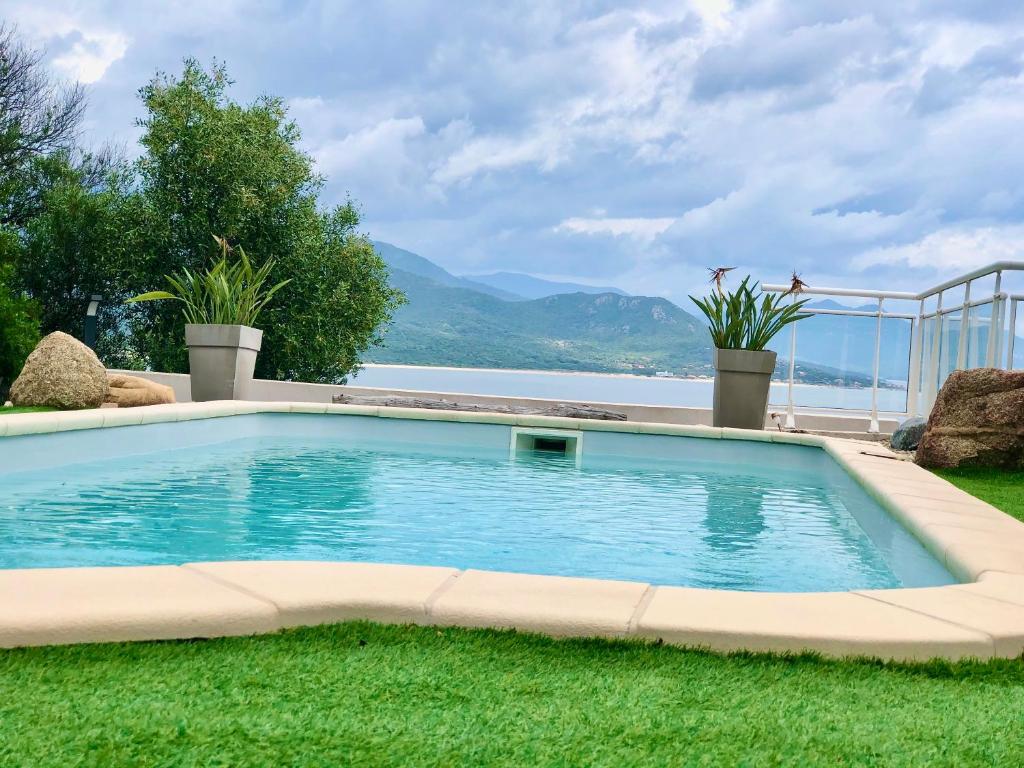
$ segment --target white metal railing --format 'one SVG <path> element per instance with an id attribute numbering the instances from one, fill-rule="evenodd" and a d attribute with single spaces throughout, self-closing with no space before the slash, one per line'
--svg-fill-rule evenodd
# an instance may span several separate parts
<path id="1" fill-rule="evenodd" d="M 869 415 L 871 433 L 879 430 L 879 404 L 881 352 L 883 343 L 883 322 L 890 319 L 910 323 L 907 345 L 907 391 L 904 410 L 886 410 L 897 415 L 921 415 L 929 412 L 939 388 L 951 371 L 975 367 L 1015 368 L 1016 356 L 1024 354 L 1020 344 L 1015 344 L 1018 318 L 1024 319 L 1020 308 L 1024 295 L 1003 292 L 1004 276 L 1024 277 L 1024 261 L 1000 261 L 947 281 L 919 293 L 860 289 L 806 287 L 792 297 L 825 296 L 877 300 L 877 304 L 869 309 L 808 307 L 805 311 L 815 316 L 875 317 Z M 794 390 L 800 350 L 798 328 L 801 323 L 790 325 L 786 415 L 787 426 L 796 427 L 796 408 Z M 916 311 L 890 311 L 885 301 L 916 302 Z M 972 296 L 972 288 L 987 279 L 992 279 L 992 289 Z M 790 285 L 763 284 L 762 289 L 772 292 L 789 292 Z M 963 297 L 950 297 L 951 292 L 963 289 Z M 979 354 L 979 346 L 984 346 L 984 355 Z M 955 341 L 955 357 L 950 354 Z M 805 357 L 802 362 L 816 362 Z"/>

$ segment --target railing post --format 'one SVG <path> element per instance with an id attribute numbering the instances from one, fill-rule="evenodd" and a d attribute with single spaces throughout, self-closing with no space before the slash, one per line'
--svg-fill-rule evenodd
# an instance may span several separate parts
<path id="1" fill-rule="evenodd" d="M 960 331 L 956 364 L 956 370 L 964 370 L 966 363 L 966 356 L 969 332 L 970 302 L 971 285 L 972 281 L 968 280 L 965 285 L 965 291 L 964 302 L 961 310 Z"/>
<path id="2" fill-rule="evenodd" d="M 793 395 L 794 391 L 795 364 L 796 344 L 796 327 L 797 323 L 791 323 L 789 326 L 791 334 L 791 339 L 789 359 L 788 392 L 788 397 L 786 423 L 788 429 L 796 429 L 794 399 Z M 797 302 L 795 291 L 792 295 L 792 303 Z"/>
<path id="3" fill-rule="evenodd" d="M 938 389 L 939 368 L 942 345 L 943 323 L 942 316 L 943 292 L 938 292 L 934 320 L 934 327 L 932 343 L 932 352 L 929 362 L 927 377 L 927 386 L 922 411 L 931 409 Z"/>
<path id="4" fill-rule="evenodd" d="M 877 308 L 876 331 L 873 370 L 872 402 L 871 409 L 870 421 L 868 429 L 868 433 L 878 433 L 880 429 L 878 417 L 878 393 L 880 358 L 880 353 L 884 298 L 879 298 Z"/>
<path id="5" fill-rule="evenodd" d="M 986 354 L 986 367 L 999 367 L 996 362 L 996 355 L 998 347 L 998 337 L 1001 333 L 1002 327 L 1002 317 L 1001 315 L 1002 303 L 1000 295 L 1001 287 L 1001 271 L 996 271 L 989 336 Z"/>
<path id="6" fill-rule="evenodd" d="M 912 330 L 909 355 L 907 408 L 907 416 L 915 416 L 919 415 L 918 407 L 919 403 L 919 389 L 922 385 L 921 374 L 923 351 L 923 325 L 924 301 L 920 300 L 917 321 L 912 321 Z"/>
<path id="7" fill-rule="evenodd" d="M 1014 358 L 1015 344 L 1017 307 L 1020 299 L 1010 298 L 1009 330 L 1009 334 L 1007 364 L 1007 370 L 1014 370 Z"/>

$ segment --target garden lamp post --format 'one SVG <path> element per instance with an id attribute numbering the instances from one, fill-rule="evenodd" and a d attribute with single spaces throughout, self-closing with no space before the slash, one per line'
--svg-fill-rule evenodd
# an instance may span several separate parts
<path id="1" fill-rule="evenodd" d="M 84 327 L 84 343 L 91 348 L 95 348 L 97 328 L 97 313 L 99 305 L 102 300 L 102 295 L 91 295 L 87 309 Z"/>

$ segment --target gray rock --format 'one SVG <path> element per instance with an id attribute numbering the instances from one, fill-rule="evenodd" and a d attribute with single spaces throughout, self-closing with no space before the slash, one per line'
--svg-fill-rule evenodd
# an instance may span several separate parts
<path id="1" fill-rule="evenodd" d="M 585 419 L 620 421 L 627 421 L 626 414 L 597 408 L 584 404 L 560 404 L 547 408 L 530 408 L 521 406 L 499 405 L 486 405 L 462 403 L 441 399 L 431 399 L 390 395 L 384 396 L 362 396 L 339 394 L 332 397 L 332 403 L 344 404 L 459 411 L 552 416 Z"/>
<path id="2" fill-rule="evenodd" d="M 163 385 L 140 377 L 121 374 L 108 374 L 109 391 L 105 402 L 116 404 L 120 408 L 176 403 L 174 391 L 170 386 Z"/>
<path id="3" fill-rule="evenodd" d="M 61 409 L 96 408 L 103 404 L 108 391 L 106 370 L 93 351 L 70 335 L 60 332 L 53 332 L 42 339 L 27 359 L 21 373 L 12 386 L 10 392 L 10 398 L 14 405 L 22 407 L 43 406 Z"/>
<path id="4" fill-rule="evenodd" d="M 921 466 L 951 468 L 962 466 L 983 466 L 1016 469 L 1024 469 L 1024 373 L 983 368 L 952 372 L 942 386 L 930 415 L 927 428 L 917 449 L 916 460 Z"/>
<path id="5" fill-rule="evenodd" d="M 890 441 L 891 447 L 896 450 L 907 451 L 911 451 L 916 450 L 924 433 L 927 426 L 927 420 L 922 417 L 912 417 L 901 423 L 898 428 L 892 435 Z"/>

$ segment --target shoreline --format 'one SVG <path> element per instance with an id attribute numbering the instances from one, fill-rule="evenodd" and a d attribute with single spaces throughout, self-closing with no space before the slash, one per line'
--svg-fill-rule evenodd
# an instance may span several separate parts
<path id="1" fill-rule="evenodd" d="M 372 363 L 363 363 L 360 369 L 371 368 L 413 370 L 454 371 L 464 371 L 482 373 L 542 374 L 547 375 L 575 376 L 582 375 L 615 378 L 642 379 L 714 381 L 714 376 L 674 376 L 663 377 L 617 372 L 605 372 L 570 370 L 559 370 L 504 368 L 482 368 L 467 366 L 455 366 L 404 364 Z"/>
<path id="2" fill-rule="evenodd" d="M 675 382 L 695 382 L 714 383 L 714 376 L 697 375 L 687 376 L 666 376 L 644 375 L 616 372 L 497 368 L 486 368 L 451 366 L 406 364 L 365 363 L 360 366 L 360 370 L 369 369 L 426 371 L 465 372 L 493 374 L 519 374 L 572 377 L 581 376 L 650 381 Z M 793 387 L 828 387 L 839 389 L 868 391 L 872 388 L 868 385 L 860 386 L 794 381 Z M 885 387 L 880 379 L 879 390 L 899 391 L 902 386 Z M 772 379 L 772 385 L 788 386 L 788 379 Z M 358 372 L 351 377 L 350 386 L 358 386 Z"/>

